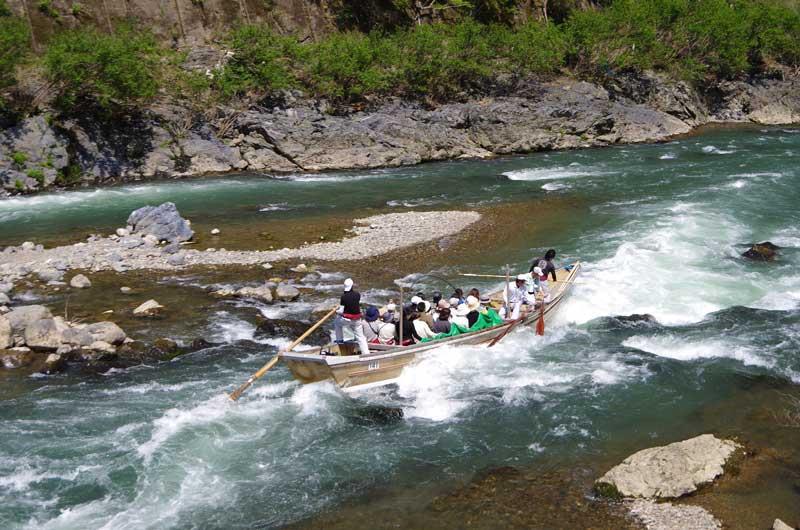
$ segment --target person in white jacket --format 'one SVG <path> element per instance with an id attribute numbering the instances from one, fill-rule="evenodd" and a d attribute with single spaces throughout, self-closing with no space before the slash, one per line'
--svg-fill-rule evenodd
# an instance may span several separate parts
<path id="1" fill-rule="evenodd" d="M 514 320 L 519 318 L 523 305 L 527 305 L 532 308 L 536 302 L 534 293 L 529 293 L 528 285 L 529 275 L 519 274 L 515 280 L 514 284 L 508 286 L 508 289 L 504 290 L 504 296 L 505 306 L 501 309 L 500 313 L 503 318 L 506 318 L 506 307 L 510 307 L 511 314 L 509 319 Z"/>

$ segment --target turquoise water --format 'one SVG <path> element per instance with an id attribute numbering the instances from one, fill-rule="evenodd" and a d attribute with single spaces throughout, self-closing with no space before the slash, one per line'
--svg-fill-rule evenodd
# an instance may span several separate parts
<path id="1" fill-rule="evenodd" d="M 253 325 L 222 309 L 212 314 L 205 335 L 230 343 L 166 363 L 89 377 L 72 374 L 22 380 L 0 409 L 0 528 L 273 528 L 305 519 L 386 488 L 430 489 L 467 480 L 477 469 L 500 465 L 529 466 L 590 459 L 613 448 L 632 450 L 703 432 L 741 428 L 698 412 L 745 392 L 754 379 L 800 383 L 800 167 L 800 129 L 750 129 L 719 131 L 666 144 L 531 155 L 494 160 L 433 164 L 404 169 L 270 178 L 244 176 L 77 191 L 0 202 L 0 238 L 7 243 L 50 236 L 55 225 L 63 236 L 119 226 L 133 207 L 172 199 L 184 214 L 198 221 L 244 223 L 254 219 L 297 219 L 330 211 L 478 207 L 552 197 L 573 205 L 569 221 L 524 248 L 477 248 L 471 261 L 432 271 L 455 282 L 453 272 L 466 266 L 488 273 L 509 262 L 523 268 L 533 253 L 554 245 L 566 259 L 584 259 L 585 271 L 560 314 L 541 339 L 521 329 L 489 352 L 477 347 L 447 348 L 406 370 L 396 388 L 373 390 L 351 399 L 327 384 L 299 386 L 284 367 L 276 368 L 235 405 L 224 396 L 275 352 L 274 344 L 252 342 Z M 760 265 L 738 259 L 742 244 L 764 239 L 785 247 L 778 263 Z M 365 411 L 375 403 L 404 409 L 403 421 L 373 422 Z M 659 323 L 631 326 L 610 317 L 649 312 Z M 547 223 L 545 210 L 516 223 Z M 417 285 L 441 288 L 435 280 L 422 278 Z"/>

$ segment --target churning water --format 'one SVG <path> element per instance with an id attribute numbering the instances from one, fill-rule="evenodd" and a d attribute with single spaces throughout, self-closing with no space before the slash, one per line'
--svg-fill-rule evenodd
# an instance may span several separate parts
<path id="1" fill-rule="evenodd" d="M 55 226 L 74 231 L 118 226 L 133 207 L 173 199 L 189 217 L 215 216 L 246 219 L 267 215 L 299 220 L 312 211 L 363 208 L 461 208 L 555 196 L 579 203 L 581 211 L 526 249 L 475 249 L 473 262 L 435 271 L 440 276 L 468 266 L 489 272 L 510 261 L 520 268 L 540 249 L 555 245 L 566 259 L 583 259 L 586 268 L 565 306 L 542 338 L 521 329 L 491 350 L 477 347 L 446 348 L 405 370 L 397 386 L 348 398 L 328 384 L 300 386 L 283 367 L 274 370 L 235 405 L 224 396 L 275 352 L 277 344 L 252 342 L 253 326 L 229 313 L 216 313 L 205 333 L 226 344 L 155 366 L 143 366 L 90 378 L 70 374 L 19 382 L 0 408 L 0 528 L 230 528 L 273 527 L 305 519 L 382 487 L 421 488 L 468 478 L 475 470 L 492 465 L 533 465 L 537 462 L 587 458 L 616 444 L 637 447 L 666 443 L 709 427 L 697 410 L 741 392 L 742 378 L 762 376 L 800 384 L 800 136 L 794 128 L 719 131 L 661 145 L 543 154 L 480 162 L 456 162 L 374 172 L 282 178 L 238 177 L 62 193 L 0 202 L 0 231 L 8 242 L 34 238 Z M 785 247 L 776 264 L 747 263 L 738 257 L 746 243 L 765 240 Z M 375 404 L 403 408 L 403 421 L 375 422 L 366 412 Z M 551 215 L 545 210 L 533 218 L 511 220 L 508 230 L 524 230 Z M 647 312 L 656 322 L 632 322 L 612 317 Z"/>

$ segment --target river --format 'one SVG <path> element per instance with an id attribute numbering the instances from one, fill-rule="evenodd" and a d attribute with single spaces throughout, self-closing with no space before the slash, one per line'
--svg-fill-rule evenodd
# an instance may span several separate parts
<path id="1" fill-rule="evenodd" d="M 568 301 L 542 338 L 521 329 L 489 352 L 479 347 L 448 348 L 405 370 L 397 386 L 348 397 L 326 384 L 300 386 L 279 366 L 234 405 L 224 396 L 276 351 L 276 341 L 253 341 L 253 323 L 222 305 L 207 311 L 202 330 L 182 330 L 188 335 L 202 335 L 226 344 L 160 364 L 90 376 L 70 371 L 59 376 L 1 380 L 0 399 L 0 528 L 268 528 L 288 525 L 364 528 L 366 513 L 374 527 L 414 526 L 429 509 L 430 499 L 469 483 L 476 471 L 510 465 L 526 471 L 589 469 L 596 476 L 631 452 L 706 432 L 737 437 L 780 454 L 783 464 L 766 470 L 733 505 L 724 498 L 707 500 L 721 515 L 749 513 L 726 523 L 744 529 L 770 515 L 800 521 L 800 428 L 783 426 L 772 415 L 800 381 L 800 128 L 722 128 L 668 143 L 431 164 L 408 168 L 271 178 L 244 175 L 131 185 L 18 198 L 0 202 L 0 244 L 76 241 L 90 232 L 113 230 L 135 207 L 172 200 L 200 233 L 217 225 L 230 235 L 227 248 L 274 245 L 291 239 L 292 226 L 332 224 L 362 213 L 457 208 L 491 212 L 501 216 L 478 246 L 431 248 L 430 277 L 411 276 L 404 264 L 371 280 L 365 296 L 376 301 L 393 289 L 390 279 L 404 277 L 421 289 L 448 288 L 438 277 L 458 284 L 457 271 L 496 273 L 507 263 L 521 270 L 535 254 L 553 246 L 563 261 L 581 259 L 586 267 Z M 738 257 L 748 243 L 766 240 L 784 247 L 776 263 L 752 263 Z M 386 422 L 372 413 L 374 404 L 403 409 L 404 419 Z M 254 242 L 247 232 L 262 224 L 285 234 Z M 320 291 L 332 291 L 343 276 L 332 270 L 317 283 Z M 611 317 L 647 313 L 658 323 L 629 323 Z M 438 518 L 430 526 L 460 526 Z M 285 310 L 308 313 L 308 304 Z"/>

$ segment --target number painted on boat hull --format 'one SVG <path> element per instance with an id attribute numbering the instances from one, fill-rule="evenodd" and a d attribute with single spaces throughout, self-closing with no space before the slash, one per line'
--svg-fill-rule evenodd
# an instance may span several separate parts
<path id="1" fill-rule="evenodd" d="M 372 371 L 373 370 L 377 370 L 380 368 L 380 364 L 379 361 L 372 361 L 368 363 L 368 370 Z"/>

